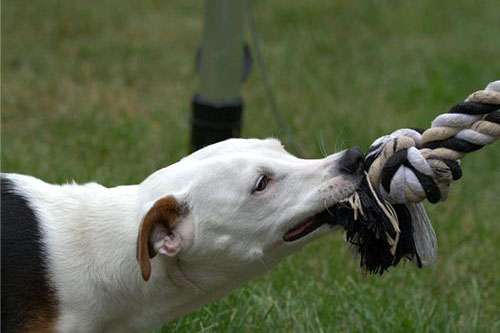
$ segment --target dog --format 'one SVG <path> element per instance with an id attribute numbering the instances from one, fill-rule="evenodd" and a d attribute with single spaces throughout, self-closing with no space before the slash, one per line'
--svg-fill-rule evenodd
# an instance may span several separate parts
<path id="1" fill-rule="evenodd" d="M 96 183 L 52 185 L 30 176 L 5 173 L 1 175 L 1 293 L 1 332 L 138 332 L 153 329 L 170 320 L 190 312 L 211 301 L 222 297 L 246 281 L 267 271 L 287 255 L 297 251 L 309 242 L 331 231 L 332 227 L 314 218 L 326 208 L 347 197 L 355 191 L 363 176 L 363 153 L 354 148 L 319 159 L 300 159 L 287 152 L 276 138 L 264 139 L 231 139 L 208 146 L 163 169 L 156 171 L 139 184 L 107 188 Z"/>

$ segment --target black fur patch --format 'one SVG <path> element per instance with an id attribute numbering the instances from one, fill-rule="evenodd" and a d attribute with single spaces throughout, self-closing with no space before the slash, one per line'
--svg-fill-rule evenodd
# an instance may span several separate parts
<path id="1" fill-rule="evenodd" d="M 42 318 L 48 321 L 56 315 L 55 294 L 49 283 L 44 247 L 41 241 L 41 234 L 39 222 L 35 213 L 26 198 L 15 192 L 15 183 L 2 176 L 1 181 L 1 332 L 23 331 L 28 322 Z"/>

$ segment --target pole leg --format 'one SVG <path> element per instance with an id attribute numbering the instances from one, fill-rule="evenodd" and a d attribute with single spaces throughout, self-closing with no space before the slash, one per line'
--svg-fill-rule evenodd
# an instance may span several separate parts
<path id="1" fill-rule="evenodd" d="M 192 99 L 191 128 L 191 150 L 194 151 L 207 145 L 233 137 L 240 137 L 243 106 L 243 101 L 240 95 L 240 88 L 242 80 L 243 56 L 243 0 L 205 0 L 204 26 L 199 64 L 200 68 L 200 85 L 199 92 L 194 95 Z"/>

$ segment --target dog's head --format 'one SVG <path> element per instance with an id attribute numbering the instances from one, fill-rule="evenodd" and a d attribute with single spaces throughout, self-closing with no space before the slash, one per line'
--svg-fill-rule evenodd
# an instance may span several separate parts
<path id="1" fill-rule="evenodd" d="M 331 228 L 314 216 L 353 193 L 361 182 L 363 157 L 358 150 L 352 149 L 320 159 L 310 160 L 300 159 L 286 152 L 277 139 L 231 139 L 207 147 L 194 153 L 178 162 L 151 175 L 140 185 L 142 214 L 142 222 L 139 231 L 137 253 L 144 279 L 148 279 L 151 271 L 149 259 L 158 253 L 167 256 L 177 256 L 184 261 L 196 265 L 209 265 L 214 268 L 221 267 L 240 273 L 268 268 L 288 254 L 298 249 L 309 241 L 325 233 Z"/>

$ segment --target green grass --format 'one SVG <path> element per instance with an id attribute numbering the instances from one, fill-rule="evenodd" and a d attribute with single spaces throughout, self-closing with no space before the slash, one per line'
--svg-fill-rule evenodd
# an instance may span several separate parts
<path id="1" fill-rule="evenodd" d="M 202 1 L 23 1 L 7 0 L 2 2 L 2 171 L 31 174 L 51 182 L 95 180 L 108 186 L 139 182 L 151 172 L 177 160 L 188 153 L 190 97 L 199 84 L 192 60 L 201 35 Z M 355 145 L 365 148 L 377 137 L 404 126 L 428 126 L 431 119 L 485 84 L 500 77 L 499 44 L 500 5 L 497 0 L 413 0 L 256 1 L 254 2 L 263 49 L 281 110 L 309 157 L 321 157 L 321 137 L 328 152 Z M 497 144 L 470 155 L 463 162 L 464 179 L 456 183 L 447 202 L 427 207 L 438 235 L 439 257 L 434 266 L 419 270 L 406 263 L 383 276 L 359 277 L 358 268 L 340 234 L 321 239 L 278 265 L 272 272 L 234 291 L 230 296 L 165 326 L 162 332 L 496 332 L 500 331 L 500 200 L 500 150 Z M 255 69 L 243 89 L 246 122 L 243 131 L 245 137 L 279 136 L 282 131 L 273 120 L 259 73 Z"/>

